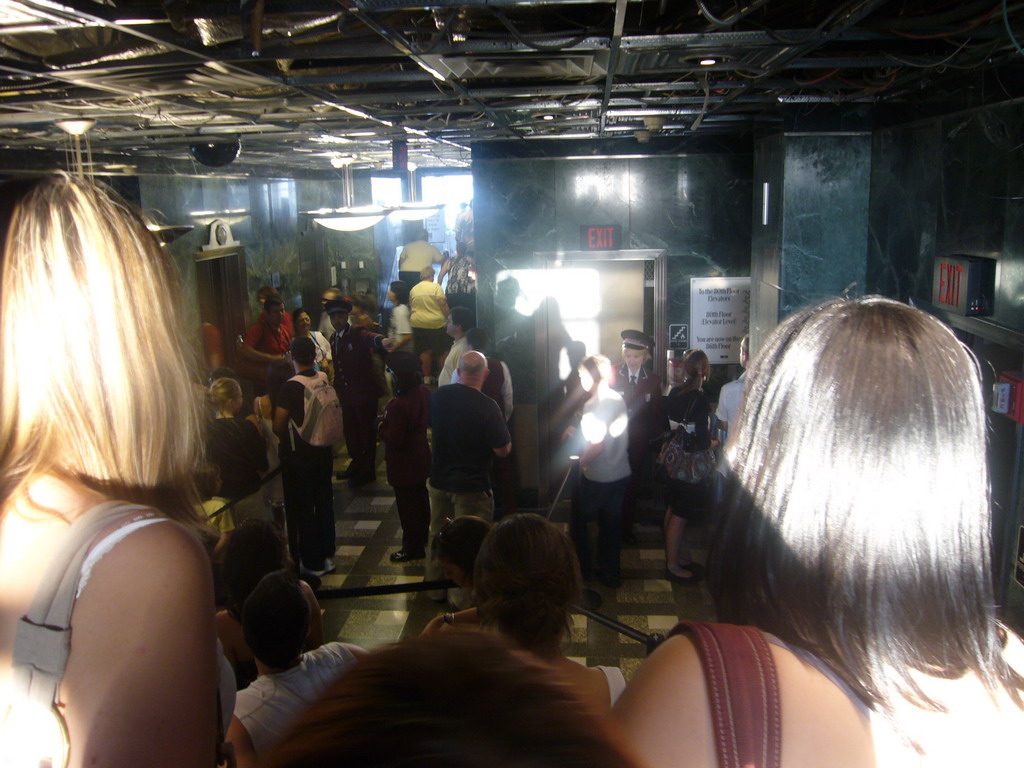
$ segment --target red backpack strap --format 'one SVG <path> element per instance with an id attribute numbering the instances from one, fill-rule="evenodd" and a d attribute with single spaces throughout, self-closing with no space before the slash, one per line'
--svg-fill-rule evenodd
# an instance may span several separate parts
<path id="1" fill-rule="evenodd" d="M 777 671 L 767 642 L 762 632 L 753 627 L 697 622 L 680 622 L 670 634 L 687 634 L 697 648 L 706 680 L 720 768 L 779 768 L 781 756 L 781 711 Z"/>

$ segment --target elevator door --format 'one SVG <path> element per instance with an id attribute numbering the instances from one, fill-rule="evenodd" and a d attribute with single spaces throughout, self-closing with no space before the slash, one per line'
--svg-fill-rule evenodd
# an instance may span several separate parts
<path id="1" fill-rule="evenodd" d="M 234 249 L 225 249 L 212 252 L 201 252 L 196 254 L 196 275 L 200 317 L 201 322 L 212 324 L 218 331 L 222 341 L 226 364 L 233 367 L 235 363 L 236 340 L 239 335 L 244 333 L 248 323 L 248 304 L 244 249 L 240 247 Z"/>
<path id="2" fill-rule="evenodd" d="M 513 444 L 516 448 L 520 482 L 527 497 L 538 500 L 529 506 L 547 506 L 560 483 L 567 459 L 560 439 L 568 419 L 564 406 L 566 378 L 582 356 L 601 352 L 616 364 L 621 362 L 621 330 L 641 329 L 654 337 L 660 350 L 665 336 L 664 317 L 664 279 L 664 251 L 622 251 L 595 253 L 534 254 L 538 268 L 503 271 L 497 275 L 495 303 L 495 338 L 499 341 L 497 350 L 513 371 L 516 412 L 513 421 Z M 663 367 L 664 355 L 656 351 L 655 368 Z"/>

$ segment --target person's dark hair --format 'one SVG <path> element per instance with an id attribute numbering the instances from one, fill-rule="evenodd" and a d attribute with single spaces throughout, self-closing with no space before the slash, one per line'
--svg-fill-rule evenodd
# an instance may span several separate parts
<path id="1" fill-rule="evenodd" d="M 486 332 L 482 328 L 474 327 L 465 332 L 465 337 L 470 348 L 474 351 L 480 352 L 482 354 L 486 354 L 489 339 Z"/>
<path id="2" fill-rule="evenodd" d="M 289 738 L 271 751 L 265 764 L 269 768 L 337 768 L 343 766 L 415 766 L 419 768 L 514 768 L 634 768 L 638 764 L 605 716 L 577 696 L 571 687 L 555 680 L 550 668 L 527 654 L 514 650 L 501 637 L 488 633 L 444 632 L 409 640 L 371 653 L 352 666 L 297 721 Z"/>
<path id="3" fill-rule="evenodd" d="M 285 539 L 279 528 L 267 520 L 251 519 L 244 522 L 233 531 L 226 546 L 222 570 L 227 596 L 227 609 L 236 619 L 241 620 L 242 607 L 254 588 L 267 573 L 289 567 L 290 560 Z"/>
<path id="4" fill-rule="evenodd" d="M 408 372 L 394 373 L 394 388 L 396 396 L 400 396 L 413 389 L 419 386 L 423 383 L 422 373 L 418 371 L 412 371 Z"/>
<path id="5" fill-rule="evenodd" d="M 433 540 L 432 547 L 436 558 L 446 560 L 462 569 L 468 577 L 472 579 L 476 561 L 481 545 L 491 528 L 490 523 L 476 516 L 466 515 L 454 519 L 444 525 Z"/>
<path id="6" fill-rule="evenodd" d="M 266 298 L 264 302 L 264 312 L 269 312 L 272 308 L 284 305 L 283 299 L 278 295 L 271 295 Z"/>
<path id="7" fill-rule="evenodd" d="M 574 547 L 566 534 L 537 514 L 516 514 L 504 518 L 494 525 L 481 547 L 474 571 L 474 592 L 482 624 L 493 626 L 520 646 L 543 657 L 557 653 L 560 643 L 569 630 L 571 606 L 581 598 L 582 579 Z"/>
<path id="8" fill-rule="evenodd" d="M 409 305 L 409 299 L 410 287 L 403 281 L 395 281 L 390 284 L 389 289 L 396 296 L 396 305 Z"/>
<path id="9" fill-rule="evenodd" d="M 221 484 L 221 473 L 218 465 L 207 462 L 198 465 L 193 472 L 193 478 L 199 498 L 203 501 L 207 501 L 215 496 Z"/>
<path id="10" fill-rule="evenodd" d="M 748 370 L 745 398 L 728 452 L 736 480 L 721 518 L 709 565 L 710 582 L 720 620 L 754 625 L 816 655 L 840 675 L 864 701 L 894 720 L 894 705 L 901 697 L 920 706 L 934 706 L 913 679 L 915 671 L 954 679 L 973 672 L 991 691 L 1003 685 L 1019 705 L 1022 682 L 1003 662 L 989 566 L 989 486 L 986 453 L 986 419 L 976 362 L 951 331 L 935 318 L 894 301 L 872 296 L 858 301 L 832 300 L 792 315 L 771 334 Z"/>
<path id="11" fill-rule="evenodd" d="M 595 383 L 603 380 L 607 378 L 611 375 L 611 361 L 606 356 L 599 354 L 592 354 L 582 359 L 578 367 L 581 371 L 585 371 Z"/>
<path id="12" fill-rule="evenodd" d="M 300 365 L 308 366 L 312 366 L 316 359 L 316 353 L 317 349 L 316 344 L 311 337 L 299 337 L 292 340 L 289 350 L 294 361 Z"/>
<path id="13" fill-rule="evenodd" d="M 685 353 L 683 360 L 683 380 L 680 387 L 685 392 L 697 389 L 705 382 L 710 374 L 711 366 L 706 353 L 699 349 L 692 349 Z"/>
<path id="14" fill-rule="evenodd" d="M 473 311 L 466 307 L 460 306 L 456 306 L 451 309 L 450 318 L 452 324 L 460 327 L 464 332 L 474 327 L 475 320 Z"/>
<path id="15" fill-rule="evenodd" d="M 244 602 L 241 621 L 245 641 L 257 659 L 268 666 L 277 669 L 285 669 L 301 655 L 309 628 L 309 605 L 295 575 L 285 570 L 277 570 L 263 576 Z"/>
<path id="16" fill-rule="evenodd" d="M 226 366 L 221 366 L 211 370 L 208 375 L 207 386 L 212 385 L 215 380 L 222 378 L 238 379 L 238 375 L 233 368 Z"/>
<path id="17" fill-rule="evenodd" d="M 257 297 L 258 301 L 264 302 L 269 298 L 273 297 L 278 299 L 282 298 L 280 292 L 275 288 L 271 286 L 261 286 L 257 292 Z"/>
<path id="18" fill-rule="evenodd" d="M 374 318 L 379 313 L 379 305 L 375 296 L 365 292 L 357 292 L 349 295 L 348 299 L 354 306 L 360 309 L 366 314 Z"/>

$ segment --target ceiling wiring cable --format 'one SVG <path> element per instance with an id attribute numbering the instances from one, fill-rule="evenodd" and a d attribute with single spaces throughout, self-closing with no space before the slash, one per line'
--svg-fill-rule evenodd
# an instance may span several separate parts
<path id="1" fill-rule="evenodd" d="M 802 87 L 816 85 L 829 79 L 836 75 L 841 71 L 841 67 L 836 67 L 824 75 L 809 81 L 801 81 L 794 78 L 794 83 Z"/>
<path id="2" fill-rule="evenodd" d="M 1019 54 L 1024 55 L 1024 51 L 1015 36 L 1010 25 L 1007 0 L 1002 0 L 1001 6 L 1004 25 L 1009 39 Z"/>
<path id="3" fill-rule="evenodd" d="M 590 31 L 586 30 L 572 38 L 567 42 L 558 44 L 543 44 L 527 38 L 518 30 L 507 16 L 500 10 L 492 7 L 492 12 L 495 16 L 515 39 L 522 44 L 541 52 L 557 52 L 577 45 L 591 35 Z"/>
<path id="4" fill-rule="evenodd" d="M 927 34 L 918 34 L 908 33 L 895 29 L 888 30 L 893 34 L 908 39 L 916 39 L 920 40 L 931 39 L 936 39 L 956 36 L 972 30 L 984 23 L 993 17 L 1000 9 L 1006 5 L 1006 0 L 1002 0 L 1002 5 L 997 5 L 967 26 L 955 31 Z"/>
<path id="5" fill-rule="evenodd" d="M 701 14 L 713 25 L 720 28 L 728 28 L 746 16 L 767 4 L 768 0 L 756 0 L 750 5 L 742 9 L 737 9 L 733 16 L 728 19 L 719 19 L 708 9 L 705 0 L 696 0 L 697 5 Z"/>

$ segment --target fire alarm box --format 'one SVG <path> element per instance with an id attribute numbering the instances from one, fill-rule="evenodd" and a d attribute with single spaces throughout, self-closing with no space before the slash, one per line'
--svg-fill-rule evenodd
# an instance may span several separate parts
<path id="1" fill-rule="evenodd" d="M 993 410 L 1006 415 L 1019 423 L 1024 423 L 1024 371 L 1005 371 L 1000 374 L 1000 380 L 994 385 Z"/>

